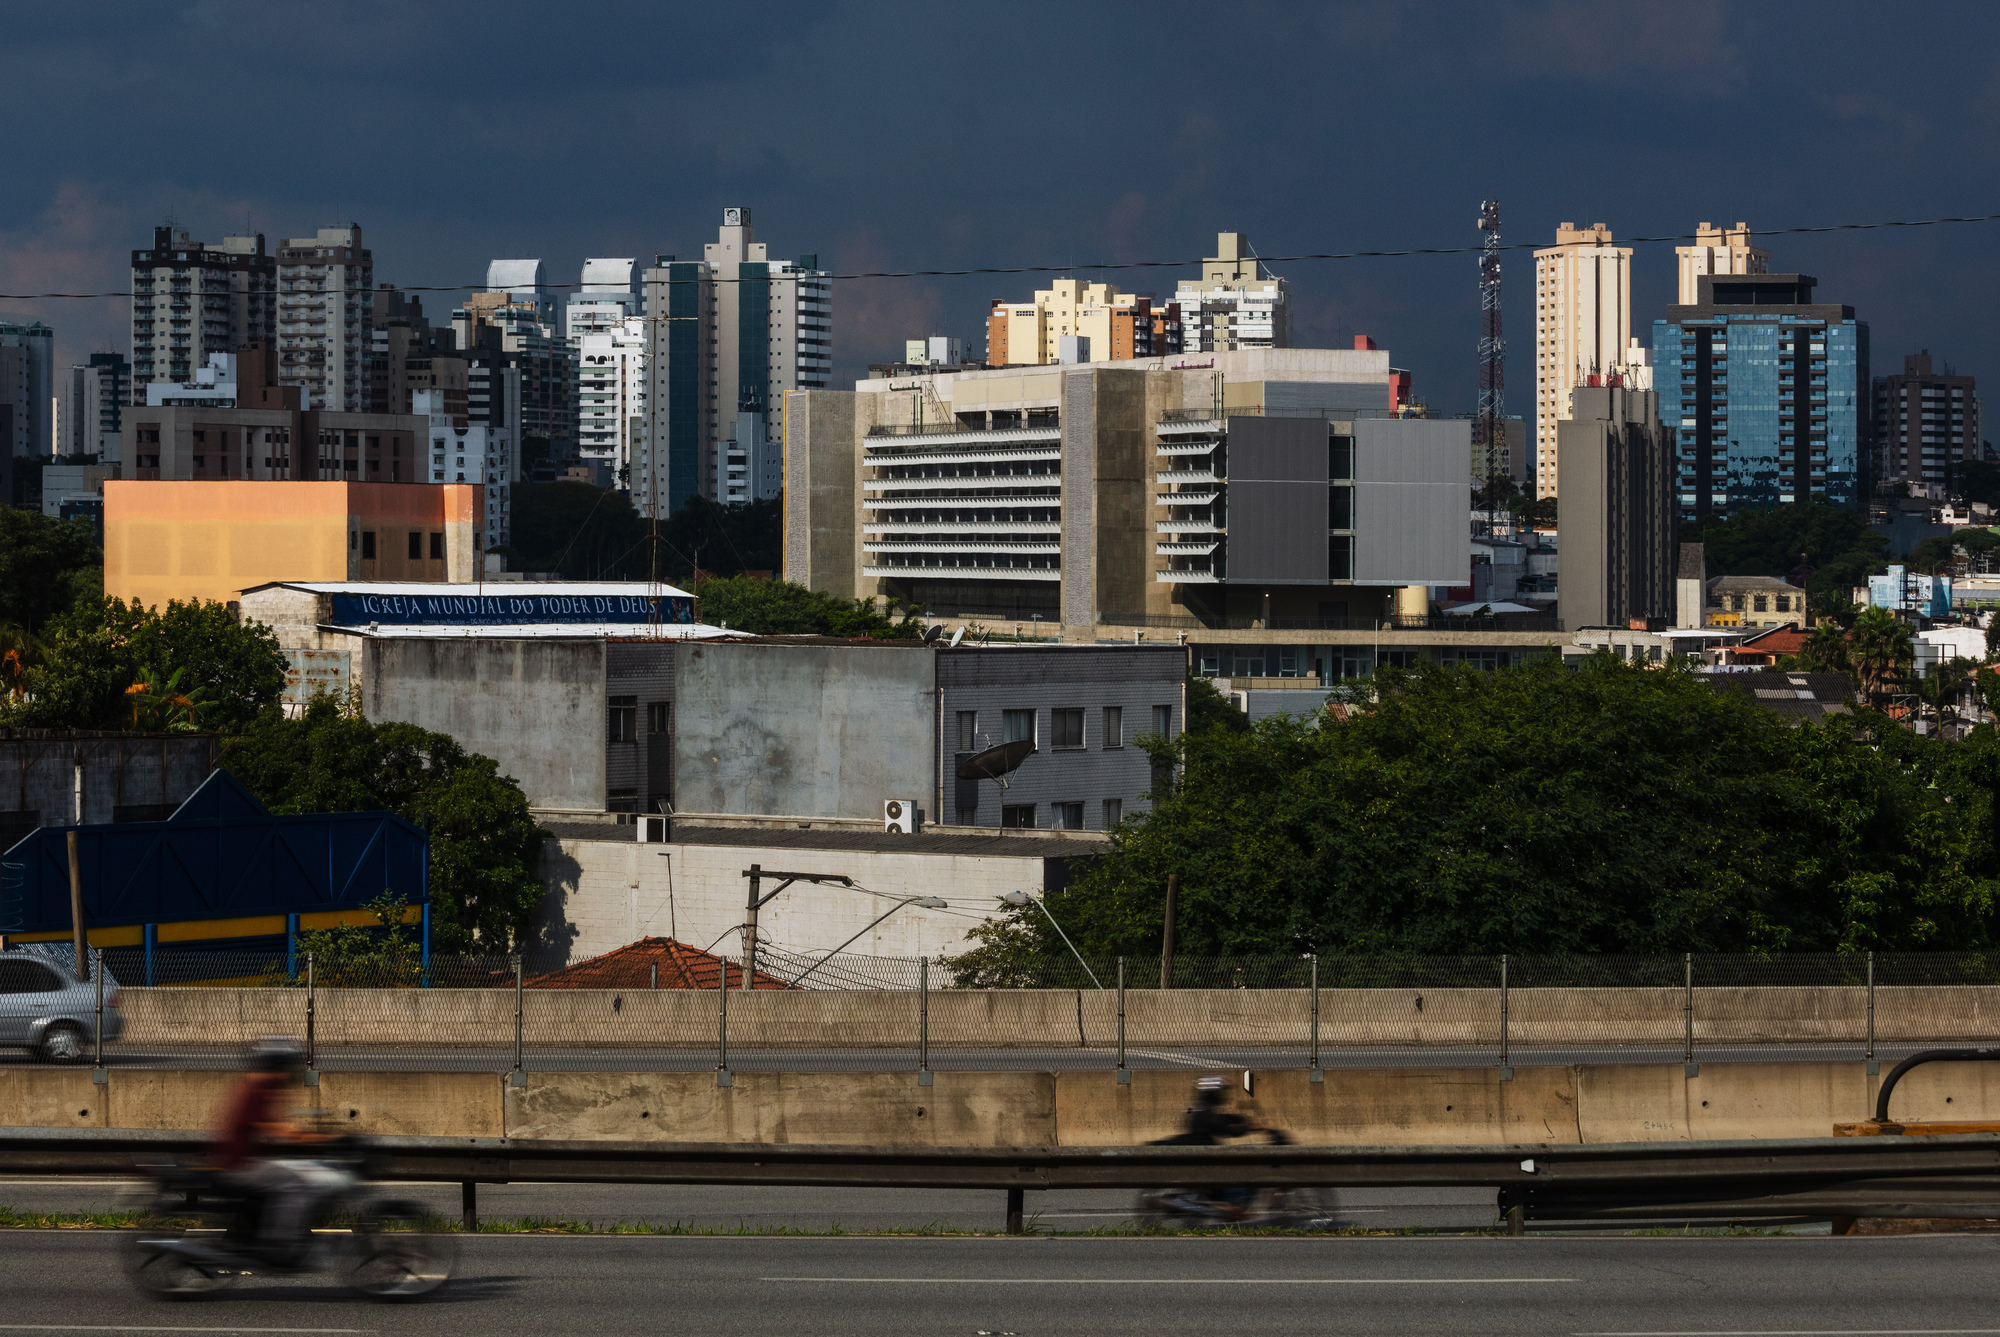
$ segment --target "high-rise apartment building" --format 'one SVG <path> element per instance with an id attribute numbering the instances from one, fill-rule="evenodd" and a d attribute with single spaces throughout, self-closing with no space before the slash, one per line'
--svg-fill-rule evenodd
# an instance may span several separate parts
<path id="1" fill-rule="evenodd" d="M 522 259 L 495 259 L 489 262 L 487 293 L 505 295 L 507 305 L 531 307 L 534 320 L 555 332 L 557 321 L 557 305 L 554 295 L 546 283 L 544 262 L 537 258 Z"/>
<path id="2" fill-rule="evenodd" d="M 586 329 L 572 336 L 577 370 L 577 446 L 582 460 L 608 462 L 615 478 L 629 487 L 636 443 L 645 431 L 647 322 L 633 316 L 613 326 Z M 573 316 L 578 307 L 568 308 Z"/>
<path id="3" fill-rule="evenodd" d="M 456 347 L 466 353 L 472 365 L 473 399 L 477 399 L 480 359 L 469 356 L 478 349 L 504 354 L 506 363 L 518 376 L 519 411 L 515 421 L 522 439 L 537 438 L 546 444 L 544 453 L 551 460 L 567 459 L 575 453 L 577 440 L 574 350 L 550 322 L 555 316 L 553 304 L 541 301 L 525 283 L 508 292 L 472 293 L 464 306 L 452 312 Z M 499 265 L 541 262 L 494 262 Z"/>
<path id="4" fill-rule="evenodd" d="M 588 258 L 584 263 L 578 288 L 570 297 L 564 309 L 564 334 L 573 342 L 586 334 L 622 329 L 625 321 L 643 314 L 644 291 L 643 270 L 634 258 Z"/>
<path id="5" fill-rule="evenodd" d="M 766 243 L 755 241 L 749 208 L 725 208 L 717 242 L 707 244 L 700 262 L 660 254 L 645 274 L 649 422 L 630 484 L 634 503 L 642 514 L 669 515 L 696 494 L 724 503 L 750 500 L 748 477 L 736 478 L 723 448 L 740 413 L 755 413 L 763 419 L 766 440 L 783 441 L 782 404 L 787 390 L 825 388 L 832 368 L 832 280 L 811 253 L 791 261 L 772 259 Z"/>
<path id="6" fill-rule="evenodd" d="M 1698 224 L 1695 244 L 1676 248 L 1678 273 L 1677 304 L 1692 305 L 1698 301 L 1698 277 L 1762 274 L 1768 271 L 1769 252 L 1753 245 L 1749 224 L 1740 221 L 1727 230 L 1705 221 Z"/>
<path id="7" fill-rule="evenodd" d="M 1630 339 L 1630 248 L 1615 247 L 1611 230 L 1601 223 L 1582 229 L 1567 221 L 1559 225 L 1555 247 L 1535 250 L 1536 274 L 1536 385 L 1533 490 L 1537 497 L 1555 496 L 1558 490 L 1558 442 L 1556 424 L 1569 416 L 1570 392 L 1596 375 L 1600 380 L 1618 368 Z"/>
<path id="8" fill-rule="evenodd" d="M 1667 618 L 1674 614 L 1676 543 L 1673 447 L 1659 420 L 1657 393 L 1617 384 L 1574 388 L 1570 415 L 1561 422 L 1561 541 L 1558 554 L 1558 611 L 1564 628 L 1623 626 L 1633 619 Z"/>
<path id="9" fill-rule="evenodd" d="M 307 408 L 341 412 L 365 412 L 373 399 L 369 367 L 375 351 L 372 336 L 374 290 L 372 253 L 363 247 L 362 227 L 355 225 L 319 229 L 314 236 L 282 239 L 278 259 L 278 339 L 280 384 L 304 391 Z M 165 379 L 187 379 L 184 374 Z"/>
<path id="10" fill-rule="evenodd" d="M 1063 361 L 1063 339 L 1085 339 L 1081 361 L 1125 360 L 1181 351 L 1181 314 L 1177 303 L 1157 308 L 1152 297 L 1121 292 L 1115 285 L 1060 278 L 1047 289 L 1037 291 L 1029 304 L 993 300 L 988 318 L 987 363 L 992 366 L 1053 364 Z M 910 349 L 922 348 L 921 341 L 910 341 Z"/>
<path id="11" fill-rule="evenodd" d="M 1217 255 L 1204 259 L 1202 279 L 1181 281 L 1174 296 L 1181 320 L 1181 347 L 1160 352 L 1200 352 L 1292 347 L 1291 314 L 1288 282 L 1269 273 L 1252 252 L 1245 233 L 1219 233 Z"/>
<path id="12" fill-rule="evenodd" d="M 1909 483 L 1915 496 L 1929 489 L 1945 490 L 1962 462 L 1982 458 L 1982 426 L 1980 405 L 1974 377 L 1954 375 L 1949 367 L 1938 373 L 1928 349 L 1905 357 L 1903 372 L 1873 379 L 1872 413 L 1880 482 Z"/>
<path id="13" fill-rule="evenodd" d="M 144 404 L 144 386 L 155 379 L 175 383 L 187 380 L 216 353 L 232 353 L 248 342 L 270 343 L 277 335 L 277 259 L 266 253 L 263 235 L 225 236 L 217 247 L 193 239 L 185 229 L 156 227 L 151 248 L 131 252 L 131 403 Z"/>
<path id="14" fill-rule="evenodd" d="M 371 361 L 371 413 L 412 413 L 415 393 L 435 390 L 442 394 L 445 410 L 460 428 L 468 424 L 468 361 L 457 353 L 452 330 L 431 327 L 419 298 L 383 283 L 377 289 L 371 338 L 374 352 Z"/>
<path id="15" fill-rule="evenodd" d="M 1816 279 L 1805 274 L 1698 275 L 1696 304 L 1672 306 L 1653 326 L 1654 380 L 1662 418 L 1676 441 L 1676 510 L 1683 522 L 1758 507 L 1820 500 L 1852 507 L 1865 499 L 1871 427 L 1868 329 L 1849 306 L 1813 302 Z"/>
<path id="16" fill-rule="evenodd" d="M 0 321 L 0 446 L 11 461 L 47 456 L 55 450 L 53 411 L 55 387 L 53 330 L 38 321 L 26 325 Z"/>

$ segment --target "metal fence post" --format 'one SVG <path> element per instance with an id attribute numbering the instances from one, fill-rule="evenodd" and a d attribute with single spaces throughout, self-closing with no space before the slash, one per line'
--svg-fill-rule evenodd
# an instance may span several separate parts
<path id="1" fill-rule="evenodd" d="M 718 1057 L 716 1075 L 716 1087 L 733 1087 L 733 1078 L 728 1065 L 727 1016 L 728 1001 L 727 966 L 726 957 L 718 957 L 719 971 L 718 994 Z"/>
<path id="2" fill-rule="evenodd" d="M 1310 975 L 1310 1047 L 1309 1066 L 1311 1083 L 1322 1083 L 1324 1079 L 1320 1059 L 1320 1004 L 1318 967 L 1319 958 L 1316 952 L 1311 958 Z"/>
<path id="3" fill-rule="evenodd" d="M 94 1054 L 93 1067 L 93 1083 L 97 1085 L 108 1085 L 108 1076 L 103 1063 L 104 982 L 103 948 L 93 950 L 92 972 L 95 984 Z"/>
<path id="4" fill-rule="evenodd" d="M 1500 959 L 1500 1064 L 1499 1081 L 1509 1081 L 1513 1077 L 1510 1049 L 1510 1008 L 1509 963 L 1507 954 L 1501 954 Z"/>
<path id="5" fill-rule="evenodd" d="M 1684 1058 L 1684 1075 L 1691 1078 L 1698 1075 L 1699 1067 L 1694 1058 L 1694 1006 L 1692 956 L 1691 952 L 1685 955 L 1684 963 L 1685 973 L 1684 1011 L 1685 1025 Z"/>
<path id="6" fill-rule="evenodd" d="M 1875 985 L 1875 954 L 1872 950 L 1867 953 L 1867 985 L 1866 1014 L 1867 1027 L 1865 1059 L 1867 1076 L 1878 1076 L 1880 1069 L 1875 1053 L 1875 1024 L 1876 1008 Z"/>
<path id="7" fill-rule="evenodd" d="M 933 1079 L 928 1060 L 928 958 L 924 957 L 920 959 L 919 1039 L 920 1045 L 920 1067 L 918 1081 L 920 1086 L 933 1086 Z"/>
<path id="8" fill-rule="evenodd" d="M 316 989 L 315 954 L 308 952 L 305 957 L 306 975 L 306 1043 L 305 1048 L 306 1070 L 304 1079 L 306 1087 L 316 1087 L 321 1083 L 316 1065 Z"/>
<path id="9" fill-rule="evenodd" d="M 1126 1062 L 1126 999 L 1125 958 L 1121 955 L 1117 959 L 1117 1080 L 1120 1085 L 1130 1085 L 1130 1072 Z"/>
<path id="10" fill-rule="evenodd" d="M 515 977 L 516 1005 L 514 1019 L 514 1059 L 510 1085 L 518 1088 L 526 1086 L 523 1059 L 524 974 L 523 957 L 517 954 L 513 958 Z"/>

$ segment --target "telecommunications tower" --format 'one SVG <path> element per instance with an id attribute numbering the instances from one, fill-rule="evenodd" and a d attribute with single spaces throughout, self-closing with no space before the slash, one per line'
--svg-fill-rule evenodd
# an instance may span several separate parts
<path id="1" fill-rule="evenodd" d="M 1479 264 L 1482 321 L 1479 345 L 1480 370 L 1475 444 L 1490 503 L 1500 479 L 1510 474 L 1504 396 L 1505 341 L 1502 330 L 1501 287 L 1501 229 L 1499 201 L 1483 200 L 1477 225 L 1485 237 Z"/>

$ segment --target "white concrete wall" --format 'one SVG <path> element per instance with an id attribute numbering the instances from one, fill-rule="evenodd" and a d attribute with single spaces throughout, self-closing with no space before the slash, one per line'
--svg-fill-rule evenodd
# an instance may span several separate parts
<path id="1" fill-rule="evenodd" d="M 966 933 L 985 918 L 999 916 L 998 895 L 1015 889 L 1041 893 L 1045 854 L 1075 852 L 1067 846 L 1044 851 L 1038 842 L 1033 857 L 993 857 L 685 844 L 649 844 L 565 839 L 546 843 L 543 940 L 551 947 L 566 948 L 570 962 L 592 957 L 644 937 L 671 937 L 700 948 L 739 953 L 747 886 L 742 871 L 754 863 L 766 869 L 842 874 L 882 896 L 840 886 L 797 883 L 763 908 L 759 921 L 760 941 L 791 952 L 831 951 L 864 928 L 901 896 L 940 896 L 951 904 L 947 911 L 909 907 L 897 911 L 845 950 L 854 954 L 910 957 L 955 954 L 967 949 Z"/>

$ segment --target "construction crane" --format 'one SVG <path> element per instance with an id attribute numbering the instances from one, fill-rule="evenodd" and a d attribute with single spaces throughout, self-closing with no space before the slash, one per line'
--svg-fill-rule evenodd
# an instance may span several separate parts
<path id="1" fill-rule="evenodd" d="M 1480 367 L 1476 431 L 1489 508 L 1498 494 L 1500 479 L 1508 474 L 1504 392 L 1505 342 L 1502 325 L 1501 292 L 1501 233 L 1500 206 L 1497 200 L 1482 201 L 1477 226 L 1483 234 L 1483 248 L 1479 261 L 1481 308 Z"/>

